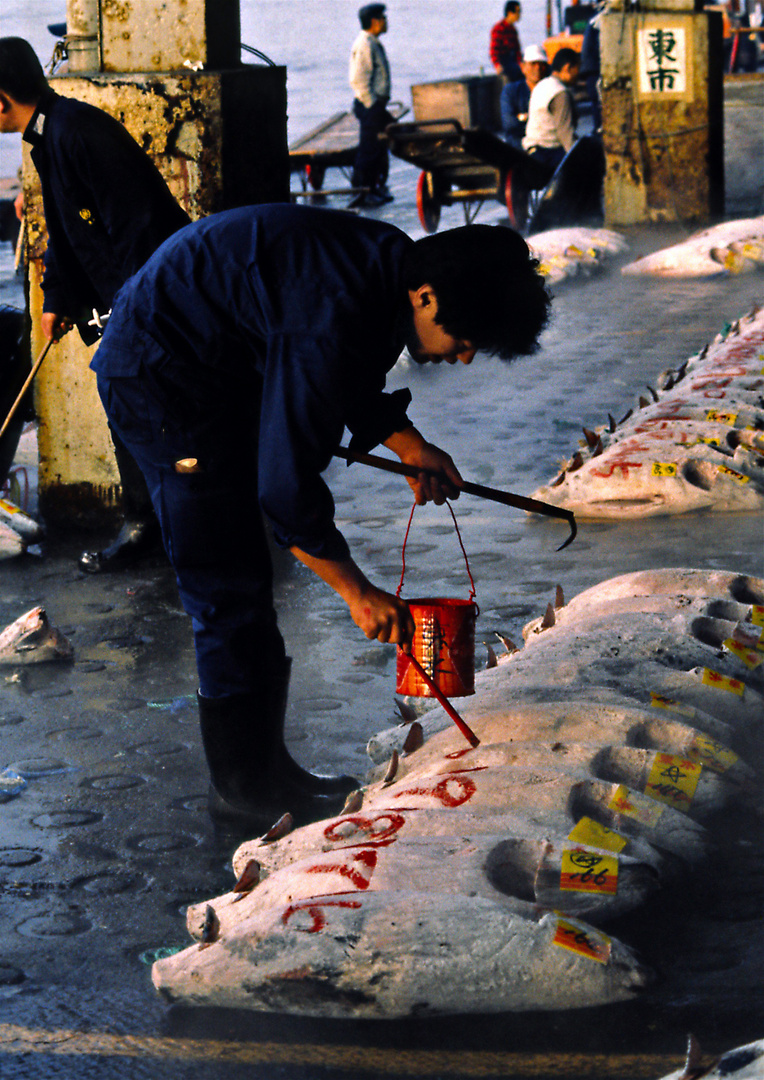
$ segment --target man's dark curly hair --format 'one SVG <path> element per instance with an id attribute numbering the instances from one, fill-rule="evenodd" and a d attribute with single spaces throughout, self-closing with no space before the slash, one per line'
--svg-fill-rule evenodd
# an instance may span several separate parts
<path id="1" fill-rule="evenodd" d="M 438 305 L 437 322 L 450 334 L 482 351 L 508 360 L 517 355 L 526 355 L 537 351 L 539 336 L 549 317 L 550 297 L 538 268 L 539 264 L 518 232 L 506 227 L 474 224 L 425 237 L 415 242 L 408 254 L 404 270 L 406 287 L 413 291 L 428 283 L 434 291 Z"/>
<path id="2" fill-rule="evenodd" d="M 22 104 L 35 104 L 47 88 L 47 82 L 41 64 L 31 45 L 24 39 L 17 37 L 1 37 L 0 42 L 0 88 L 16 101 Z"/>

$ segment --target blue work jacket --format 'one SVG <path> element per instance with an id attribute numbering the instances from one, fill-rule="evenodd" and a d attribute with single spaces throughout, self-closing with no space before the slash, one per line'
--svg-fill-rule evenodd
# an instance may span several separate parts
<path id="1" fill-rule="evenodd" d="M 94 308 L 102 315 L 110 310 L 115 293 L 169 235 L 189 222 L 188 216 L 177 204 L 157 168 L 119 121 L 98 108 L 48 91 L 43 95 L 23 137 L 31 146 L 31 157 L 40 177 L 48 238 L 42 287 L 44 294 L 43 310 L 72 318 L 88 344 L 98 339 L 98 330 L 88 326 Z"/>
<path id="2" fill-rule="evenodd" d="M 195 222 L 169 238 L 117 295 L 107 329 L 91 366 L 101 379 L 138 378 L 166 405 L 172 426 L 185 432 L 186 442 L 173 444 L 186 456 L 209 457 L 231 423 L 240 423 L 254 399 L 257 407 L 258 445 L 257 486 L 261 507 L 273 525 L 275 540 L 284 547 L 296 546 L 318 557 L 347 558 L 347 545 L 333 524 L 334 502 L 321 476 L 348 427 L 357 449 L 367 450 L 410 424 L 406 416 L 409 391 L 384 394 L 385 379 L 404 347 L 412 312 L 403 277 L 403 261 L 412 240 L 392 225 L 338 211 L 282 204 L 241 207 Z"/>

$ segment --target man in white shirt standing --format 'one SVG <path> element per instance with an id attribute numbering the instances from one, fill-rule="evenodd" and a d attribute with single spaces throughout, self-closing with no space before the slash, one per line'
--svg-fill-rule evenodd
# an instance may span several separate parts
<path id="1" fill-rule="evenodd" d="M 377 207 L 392 199 L 386 184 L 389 165 L 388 145 L 379 136 L 394 118 L 387 111 L 391 87 L 389 64 L 380 37 L 388 28 L 385 3 L 370 3 L 360 8 L 358 14 L 362 29 L 352 46 L 349 71 L 349 81 L 355 96 L 353 110 L 360 124 L 359 144 L 352 175 L 352 186 L 369 189 L 352 200 L 351 207 Z"/>
<path id="2" fill-rule="evenodd" d="M 580 66 L 580 55 L 572 49 L 562 48 L 555 55 L 551 64 L 551 74 L 536 85 L 531 93 L 526 131 L 522 141 L 523 148 L 533 157 L 535 163 L 551 177 L 567 152 L 572 148 L 576 138 L 576 117 L 571 89 L 576 83 Z"/>

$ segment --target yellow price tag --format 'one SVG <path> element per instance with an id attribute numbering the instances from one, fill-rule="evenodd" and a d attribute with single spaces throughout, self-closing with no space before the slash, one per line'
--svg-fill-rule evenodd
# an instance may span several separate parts
<path id="1" fill-rule="evenodd" d="M 718 472 L 729 477 L 738 483 L 743 484 L 750 482 L 750 478 L 731 469 L 724 465 L 720 465 L 716 468 Z"/>
<path id="2" fill-rule="evenodd" d="M 750 669 L 754 669 L 764 661 L 764 655 L 760 655 L 756 649 L 751 649 L 731 638 L 724 640 L 723 644 L 727 650 L 740 660 Z"/>
<path id="3" fill-rule="evenodd" d="M 608 809 L 631 818 L 648 827 L 652 828 L 656 826 L 662 814 L 662 807 L 652 799 L 632 791 L 624 785 L 619 785 L 608 805 Z"/>
<path id="4" fill-rule="evenodd" d="M 697 733 L 694 737 L 688 751 L 691 759 L 696 761 L 719 773 L 724 773 L 736 763 L 739 759 L 738 755 L 733 751 L 702 733 Z"/>
<path id="5" fill-rule="evenodd" d="M 701 681 L 703 685 L 730 692 L 742 697 L 744 693 L 745 685 L 743 682 L 737 679 L 725 676 L 708 668 L 704 668 Z"/>
<path id="6" fill-rule="evenodd" d="M 753 605 L 751 613 L 752 623 L 757 626 L 764 627 L 764 606 L 760 605 Z"/>
<path id="7" fill-rule="evenodd" d="M 716 410 L 710 410 L 706 415 L 706 420 L 709 421 L 719 422 L 731 426 L 735 424 L 738 414 L 734 413 L 727 413 Z"/>
<path id="8" fill-rule="evenodd" d="M 677 475 L 677 465 L 673 463 L 654 462 L 651 469 L 651 475 L 656 476 L 673 477 Z"/>
<path id="9" fill-rule="evenodd" d="M 702 771 L 702 765 L 691 760 L 668 754 L 658 753 L 656 757 L 647 779 L 645 793 L 650 797 L 682 811 L 689 809 Z"/>
<path id="10" fill-rule="evenodd" d="M 561 865 L 560 890 L 615 895 L 617 891 L 618 857 L 614 854 L 606 855 L 582 848 L 563 849 Z"/>
<path id="11" fill-rule="evenodd" d="M 580 819 L 568 836 L 568 840 L 587 846 L 613 851 L 617 853 L 623 850 L 629 844 L 629 839 L 621 834 L 605 826 L 591 818 L 585 816 Z"/>
<path id="12" fill-rule="evenodd" d="M 564 948 L 600 963 L 607 963 L 609 959 L 611 950 L 611 940 L 605 935 L 593 929 L 559 917 L 553 942 L 557 946 Z"/>

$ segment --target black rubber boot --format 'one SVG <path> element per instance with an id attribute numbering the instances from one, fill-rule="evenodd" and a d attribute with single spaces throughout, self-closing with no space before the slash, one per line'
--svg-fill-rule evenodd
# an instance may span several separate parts
<path id="1" fill-rule="evenodd" d="M 92 573 L 125 568 L 150 555 L 157 554 L 162 550 L 160 529 L 156 519 L 134 521 L 125 521 L 114 541 L 101 551 L 84 551 L 80 557 L 79 566 L 84 572 Z"/>
<path id="2" fill-rule="evenodd" d="M 303 769 L 291 758 L 284 742 L 283 733 L 288 689 L 290 661 L 286 660 L 282 674 L 270 678 L 270 689 L 260 694 L 243 694 L 220 698 L 206 698 L 198 694 L 202 741 L 211 776 L 208 809 L 217 831 L 226 836 L 248 838 L 265 833 L 283 814 L 290 812 L 297 826 L 335 815 L 342 809 L 348 794 L 359 787 L 358 781 L 349 776 L 322 776 Z"/>

